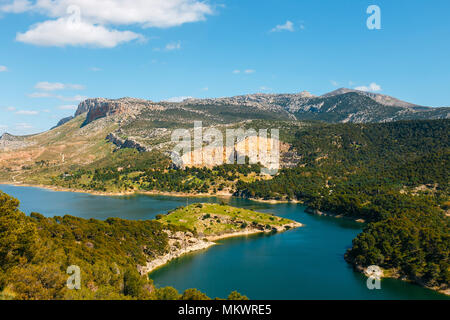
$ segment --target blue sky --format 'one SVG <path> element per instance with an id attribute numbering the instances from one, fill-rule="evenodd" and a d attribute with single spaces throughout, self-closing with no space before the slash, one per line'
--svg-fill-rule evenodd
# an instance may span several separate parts
<path id="1" fill-rule="evenodd" d="M 104 5 L 107 1 L 59 0 L 0 0 L 0 133 L 27 134 L 47 130 L 61 118 L 73 114 L 75 106 L 86 97 L 117 98 L 127 96 L 159 101 L 176 97 L 217 97 L 259 92 L 295 93 L 305 90 L 317 95 L 342 87 L 361 87 L 422 105 L 450 106 L 450 26 L 448 18 L 450 2 L 446 0 L 423 1 L 301 0 L 126 0 L 109 0 L 114 7 Z M 381 8 L 381 30 L 369 30 L 366 25 L 368 6 L 375 4 Z"/>

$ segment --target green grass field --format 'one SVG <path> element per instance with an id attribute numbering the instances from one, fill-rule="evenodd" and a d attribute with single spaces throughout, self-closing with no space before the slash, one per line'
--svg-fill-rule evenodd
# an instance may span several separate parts
<path id="1" fill-rule="evenodd" d="M 293 221 L 268 214 L 256 212 L 251 210 L 237 208 L 225 205 L 215 204 L 195 204 L 177 209 L 164 216 L 158 216 L 160 222 L 180 227 L 183 227 L 194 232 L 208 236 L 212 236 L 235 232 L 239 231 L 252 230 L 270 231 L 294 223 Z"/>

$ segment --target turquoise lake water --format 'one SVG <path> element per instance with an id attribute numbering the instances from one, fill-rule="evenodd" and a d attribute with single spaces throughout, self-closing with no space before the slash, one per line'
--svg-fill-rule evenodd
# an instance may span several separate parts
<path id="1" fill-rule="evenodd" d="M 410 283 L 392 279 L 382 280 L 381 290 L 369 290 L 366 285 L 366 278 L 352 269 L 343 258 L 346 249 L 350 247 L 352 240 L 362 229 L 363 225 L 349 220 L 310 215 L 304 212 L 304 207 L 296 204 L 278 204 L 274 205 L 233 198 L 226 200 L 231 205 L 271 213 L 303 223 L 305 227 L 273 235 L 258 235 L 221 240 L 217 245 L 206 250 L 186 255 L 171 262 L 149 275 L 157 286 L 172 286 L 182 291 L 188 288 L 197 288 L 212 297 L 225 297 L 234 289 L 253 299 L 443 299 L 449 299 L 443 295 Z M 104 219 L 114 217 L 136 220 L 153 219 L 156 215 L 186 204 L 197 202 L 218 202 L 222 200 L 218 198 L 184 198 L 160 196 L 146 196 L 142 195 L 114 197 L 97 196 L 81 193 L 57 192 L 31 187 L 19 187 L 7 185 L 0 185 L 0 190 L 21 200 L 21 210 L 28 214 L 32 212 L 38 212 L 48 217 L 70 215 L 86 218 Z"/>

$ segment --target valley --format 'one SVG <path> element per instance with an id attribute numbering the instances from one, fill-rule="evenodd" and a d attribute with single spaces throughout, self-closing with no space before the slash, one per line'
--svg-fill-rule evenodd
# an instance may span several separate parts
<path id="1" fill-rule="evenodd" d="M 398 278 L 414 282 L 437 291 L 447 292 L 450 281 L 449 189 L 448 182 L 450 147 L 447 134 L 450 130 L 449 108 L 422 107 L 387 96 L 345 89 L 317 97 L 306 92 L 288 95 L 259 94 L 217 99 L 188 99 L 181 102 L 154 102 L 131 98 L 113 100 L 100 98 L 83 101 L 72 118 L 63 119 L 58 126 L 40 134 L 19 137 L 4 133 L 0 139 L 0 181 L 8 184 L 41 186 L 63 191 L 75 191 L 103 195 L 137 195 L 142 194 L 204 197 L 222 196 L 276 203 L 301 203 L 308 207 L 307 211 L 367 222 L 367 226 L 354 240 L 351 248 L 345 252 L 345 260 L 358 271 L 370 265 L 378 265 L 388 272 L 394 272 Z M 279 129 L 280 169 L 274 177 L 262 173 L 263 163 L 251 164 L 241 143 L 246 144 L 246 140 L 238 141 L 232 146 L 238 157 L 246 157 L 245 163 L 207 166 L 202 162 L 193 166 L 175 164 L 170 157 L 175 143 L 170 140 L 174 129 L 186 129 L 192 136 L 194 121 L 202 121 L 205 130 L 216 129 L 224 135 L 227 129 Z M 217 212 L 216 207 L 201 205 L 159 217 L 158 223 L 174 226 L 179 229 L 200 232 L 205 239 L 193 245 L 194 250 L 208 248 L 214 240 L 229 234 L 244 235 L 278 229 L 274 222 L 252 218 L 257 225 L 238 223 L 226 212 Z M 151 271 L 182 253 L 190 252 L 189 247 L 177 252 L 175 241 L 173 252 L 160 256 L 158 261 L 141 270 Z M 176 235 L 177 241 L 189 242 L 189 237 Z M 199 213 L 207 207 L 214 213 Z"/>

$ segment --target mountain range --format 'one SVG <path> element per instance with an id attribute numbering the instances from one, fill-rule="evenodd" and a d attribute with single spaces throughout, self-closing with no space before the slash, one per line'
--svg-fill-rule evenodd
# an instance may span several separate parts
<path id="1" fill-rule="evenodd" d="M 351 89 L 342 88 L 320 96 L 315 96 L 305 91 L 294 94 L 251 94 L 233 97 L 198 99 L 186 99 L 181 102 L 159 102 L 130 98 L 115 99 L 115 100 L 101 98 L 89 99 L 82 102 L 75 113 L 75 117 L 87 112 L 84 125 L 102 117 L 117 114 L 138 118 L 143 121 L 149 120 L 155 123 L 160 123 L 160 127 L 169 127 L 175 124 L 190 122 L 195 119 L 204 121 L 211 124 L 220 123 L 228 123 L 250 119 L 283 120 L 315 120 L 333 123 L 342 123 L 351 122 L 355 123 L 388 122 L 403 120 L 438 119 L 445 119 L 450 117 L 450 107 L 439 108 L 422 106 L 400 100 L 390 96 Z M 66 123 L 72 118 L 65 118 L 60 121 L 59 125 Z"/>
<path id="2" fill-rule="evenodd" d="M 203 127 L 214 127 L 224 132 L 229 127 L 275 128 L 280 128 L 281 140 L 288 141 L 289 133 L 294 127 L 308 126 L 308 120 L 321 121 L 327 123 L 369 123 L 405 120 L 446 119 L 450 118 L 450 107 L 437 108 L 420 106 L 388 96 L 343 88 L 320 96 L 315 96 L 305 91 L 294 94 L 256 94 L 210 99 L 187 99 L 181 102 L 156 102 L 133 98 L 110 99 L 100 98 L 88 99 L 80 103 L 74 115 L 63 119 L 54 128 L 39 134 L 24 136 L 15 136 L 5 132 L 0 139 L 0 180 L 20 179 L 22 172 L 29 172 L 28 177 L 36 175 L 37 171 L 48 171 L 46 176 L 61 170 L 68 170 L 73 166 L 82 166 L 110 157 L 117 148 L 131 148 L 140 152 L 156 150 L 166 154 L 172 149 L 171 135 L 172 129 L 183 128 L 192 130 L 194 121 L 203 121 Z M 294 162 L 288 159 L 286 163 Z"/>

